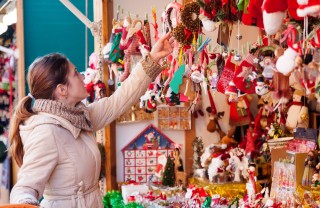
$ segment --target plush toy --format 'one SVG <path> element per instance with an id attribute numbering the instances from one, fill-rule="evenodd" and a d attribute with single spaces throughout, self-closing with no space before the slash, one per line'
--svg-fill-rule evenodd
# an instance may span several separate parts
<path id="1" fill-rule="evenodd" d="M 263 76 L 259 76 L 257 79 L 257 84 L 255 88 L 255 92 L 256 94 L 261 96 L 264 95 L 269 92 L 269 86 L 265 83 L 264 78 Z"/>
<path id="2" fill-rule="evenodd" d="M 287 117 L 285 125 L 287 129 L 291 132 L 297 127 L 308 128 L 309 121 L 308 117 L 308 109 L 305 105 L 301 99 L 304 94 L 303 92 L 299 90 L 295 90 L 293 96 L 293 100 L 292 105 L 288 108 Z"/>
<path id="3" fill-rule="evenodd" d="M 236 182 L 240 182 L 241 180 L 241 175 L 243 179 L 244 179 L 248 178 L 248 174 L 247 169 L 249 163 L 248 159 L 244 154 L 244 150 L 239 148 L 236 148 L 229 152 L 230 155 L 228 167 L 226 169 L 234 173 L 234 177 L 233 181 Z"/>
<path id="4" fill-rule="evenodd" d="M 296 0 L 264 0 L 262 7 L 263 13 L 263 21 L 265 30 L 268 36 L 269 35 L 273 35 L 277 33 L 281 26 L 282 25 L 286 10 L 288 10 L 289 15 L 294 19 L 299 21 L 303 19 L 297 15 L 297 9 L 299 5 L 298 4 Z"/>
<path id="5" fill-rule="evenodd" d="M 148 88 L 148 89 L 143 96 L 140 97 L 140 108 L 145 108 L 145 111 L 149 113 L 156 111 L 157 106 L 156 99 L 156 95 L 154 91 L 155 85 L 152 83 L 151 83 Z"/>
<path id="6" fill-rule="evenodd" d="M 297 14 L 299 17 L 303 17 L 310 16 L 317 17 L 319 16 L 320 8 L 320 1 L 318 0 L 297 0 L 297 2 L 299 5 L 298 9 L 297 10 Z"/>
<path id="7" fill-rule="evenodd" d="M 83 81 L 86 87 L 87 92 L 89 93 L 89 97 L 88 98 L 89 102 L 93 102 L 94 101 L 95 93 L 94 84 L 95 86 L 95 81 L 97 73 L 97 70 L 92 68 L 87 68 L 85 72 L 83 73 L 84 77 L 84 79 Z"/>
<path id="8" fill-rule="evenodd" d="M 288 49 L 286 49 L 283 55 L 279 57 L 276 63 L 276 68 L 278 71 L 279 72 L 286 76 L 289 76 L 293 69 L 295 68 L 296 62 L 295 63 L 296 58 L 299 54 L 299 50 L 300 48 L 298 44 L 292 44 L 294 45 L 289 45 Z"/>

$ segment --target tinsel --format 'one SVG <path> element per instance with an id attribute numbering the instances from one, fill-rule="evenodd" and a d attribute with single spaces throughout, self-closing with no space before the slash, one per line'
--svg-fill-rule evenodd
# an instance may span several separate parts
<path id="1" fill-rule="evenodd" d="M 189 180 L 189 184 L 194 185 L 196 185 L 196 187 L 203 187 L 206 192 L 211 196 L 217 194 L 228 199 L 228 201 L 232 201 L 233 200 L 237 197 L 239 198 L 243 198 L 245 196 L 246 192 L 246 184 L 244 183 L 231 183 L 217 184 L 213 184 L 208 181 L 195 178 L 190 178 Z M 261 186 L 258 182 L 256 185 L 257 187 L 257 191 L 260 192 L 261 190 Z"/>

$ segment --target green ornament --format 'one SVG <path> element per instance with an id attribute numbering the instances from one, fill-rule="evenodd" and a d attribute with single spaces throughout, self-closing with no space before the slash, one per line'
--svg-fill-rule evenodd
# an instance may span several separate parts
<path id="1" fill-rule="evenodd" d="M 211 197 L 209 196 L 207 196 L 201 207 L 204 208 L 210 208 L 211 202 Z"/>

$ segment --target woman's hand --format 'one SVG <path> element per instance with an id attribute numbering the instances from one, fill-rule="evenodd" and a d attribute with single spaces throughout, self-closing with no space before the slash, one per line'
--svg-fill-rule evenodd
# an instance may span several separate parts
<path id="1" fill-rule="evenodd" d="M 171 32 L 169 32 L 166 34 L 158 40 L 152 48 L 150 55 L 153 60 L 157 62 L 162 58 L 165 57 L 171 53 L 172 53 L 173 49 L 173 44 L 174 40 L 171 34 Z"/>

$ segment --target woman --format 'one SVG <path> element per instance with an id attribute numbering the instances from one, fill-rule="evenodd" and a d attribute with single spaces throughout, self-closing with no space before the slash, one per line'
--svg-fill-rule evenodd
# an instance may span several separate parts
<path id="1" fill-rule="evenodd" d="M 110 123 L 139 100 L 146 90 L 151 81 L 162 71 L 158 61 L 172 52 L 173 41 L 170 32 L 158 40 L 150 53 L 139 62 L 129 77 L 112 96 L 100 100 L 86 107 L 80 102 L 88 96 L 83 81 L 83 77 L 78 73 L 76 68 L 67 58 L 60 54 L 50 54 L 35 60 L 28 69 L 28 81 L 30 94 L 21 100 L 16 109 L 12 119 L 9 134 L 12 156 L 20 167 L 18 175 L 18 180 L 11 192 L 10 203 L 24 203 L 37 205 L 42 196 L 41 207 L 52 207 L 103 208 L 102 199 L 98 185 L 101 161 L 100 154 L 93 133 Z"/>

